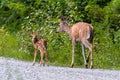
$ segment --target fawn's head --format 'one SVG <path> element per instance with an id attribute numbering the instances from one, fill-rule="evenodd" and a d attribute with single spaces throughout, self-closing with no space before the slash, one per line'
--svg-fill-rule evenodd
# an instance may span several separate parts
<path id="1" fill-rule="evenodd" d="M 58 27 L 56 32 L 58 33 L 64 31 L 66 26 L 68 26 L 68 18 L 64 19 L 64 17 L 61 17 L 61 21 L 59 25 L 59 27 Z"/>
<path id="2" fill-rule="evenodd" d="M 35 33 L 30 32 L 30 34 L 32 37 L 32 42 L 35 43 L 38 41 L 37 37 L 39 34 L 40 33 L 35 34 Z"/>
<path id="3" fill-rule="evenodd" d="M 30 31 L 30 35 L 31 35 L 33 39 L 37 37 L 37 35 L 31 32 Z"/>

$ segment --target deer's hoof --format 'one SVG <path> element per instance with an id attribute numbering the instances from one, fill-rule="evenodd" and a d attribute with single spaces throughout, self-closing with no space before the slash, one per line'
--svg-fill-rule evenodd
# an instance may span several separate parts
<path id="1" fill-rule="evenodd" d="M 32 66 L 36 65 L 35 64 L 35 63 L 36 62 L 32 63 Z"/>
<path id="2" fill-rule="evenodd" d="M 41 68 L 42 66 L 46 66 L 45 65 L 44 63 L 40 63 Z"/>
<path id="3" fill-rule="evenodd" d="M 86 62 L 88 63 L 89 62 L 89 58 L 86 58 Z"/>
<path id="4" fill-rule="evenodd" d="M 85 68 L 88 68 L 88 66 L 89 65 L 85 64 Z"/>
<path id="5" fill-rule="evenodd" d="M 93 69 L 93 65 L 92 66 L 91 64 L 90 69 Z"/>
<path id="6" fill-rule="evenodd" d="M 42 66 L 41 62 L 40 65 L 41 66 Z"/>
<path id="7" fill-rule="evenodd" d="M 50 65 L 46 64 L 47 67 L 50 67 L 48 66 Z"/>
<path id="8" fill-rule="evenodd" d="M 45 66 L 44 62 L 43 65 L 44 66 Z"/>
<path id="9" fill-rule="evenodd" d="M 73 68 L 74 64 L 72 64 L 71 63 L 70 68 Z"/>

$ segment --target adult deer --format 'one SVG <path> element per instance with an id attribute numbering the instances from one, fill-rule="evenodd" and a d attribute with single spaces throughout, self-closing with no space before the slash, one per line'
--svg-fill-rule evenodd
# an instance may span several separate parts
<path id="1" fill-rule="evenodd" d="M 36 58 L 38 49 L 40 52 L 41 60 L 40 61 L 40 65 L 44 65 L 43 66 L 45 65 L 44 62 L 43 58 L 45 57 L 46 61 L 47 66 L 48 65 L 48 61 L 47 52 L 47 40 L 45 39 L 37 39 L 37 34 L 35 34 L 31 32 L 30 33 L 31 37 L 32 35 L 32 42 L 34 46 L 35 50 L 34 55 L 33 66 L 35 63 Z"/>
<path id="2" fill-rule="evenodd" d="M 93 30 L 93 26 L 90 24 L 83 22 L 79 22 L 75 24 L 71 27 L 68 26 L 68 18 L 66 19 L 63 18 L 65 17 L 61 17 L 61 21 L 58 28 L 57 29 L 57 33 L 60 33 L 58 32 L 65 31 L 68 35 L 69 33 L 69 35 L 72 40 L 72 61 L 70 67 L 73 67 L 74 65 L 74 51 L 75 43 L 76 41 L 80 41 L 81 43 L 82 49 L 82 53 L 84 60 L 84 64 L 87 69 L 88 64 L 87 64 L 89 60 L 89 56 L 91 60 L 91 63 L 90 68 L 93 68 L 93 62 L 92 53 L 93 43 L 92 45 L 93 39 L 93 35 L 94 31 Z M 85 58 L 84 47 L 88 48 L 89 50 L 87 57 L 88 58 Z"/>

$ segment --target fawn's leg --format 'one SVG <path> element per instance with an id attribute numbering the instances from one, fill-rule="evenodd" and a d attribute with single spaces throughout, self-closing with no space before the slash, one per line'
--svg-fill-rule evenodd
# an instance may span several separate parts
<path id="1" fill-rule="evenodd" d="M 44 58 L 43 52 L 40 52 L 41 57 L 40 64 L 41 65 L 45 66 L 44 65 L 43 57 Z"/>
<path id="2" fill-rule="evenodd" d="M 35 65 L 36 56 L 37 54 L 37 50 L 35 48 L 34 57 L 33 64 L 31 65 Z"/>
<path id="3" fill-rule="evenodd" d="M 48 63 L 48 55 L 46 51 L 45 55 L 46 65 L 49 66 Z"/>

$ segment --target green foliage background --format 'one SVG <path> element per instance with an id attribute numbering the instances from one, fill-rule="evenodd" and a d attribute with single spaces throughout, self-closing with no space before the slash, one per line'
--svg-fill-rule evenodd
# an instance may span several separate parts
<path id="1" fill-rule="evenodd" d="M 29 31 L 31 31 L 36 32 L 34 33 L 40 32 L 40 34 L 39 38 L 46 38 L 48 42 L 48 50 L 47 48 L 49 55 L 49 63 L 52 65 L 65 66 L 69 66 L 71 61 L 71 52 L 72 54 L 71 47 L 71 41 L 69 37 L 66 33 L 63 32 L 59 34 L 56 34 L 56 29 L 59 25 L 60 21 L 60 16 L 70 17 L 69 24 L 71 26 L 75 23 L 81 21 L 82 21 L 90 23 L 94 26 L 95 31 L 94 42 L 94 50 L 93 54 L 94 58 L 94 64 L 95 68 L 117 69 L 120 69 L 120 6 L 120 0 L 0 0 L 0 56 L 3 56 L 17 58 L 19 59 L 32 61 L 33 60 L 33 56 L 34 50 L 29 33 Z M 77 43 L 75 49 L 75 67 L 82 67 L 84 66 L 83 59 L 81 52 L 81 48 L 80 43 Z M 39 61 L 39 56 L 38 54 L 37 61 Z M 87 53 L 87 48 L 86 51 Z"/>

